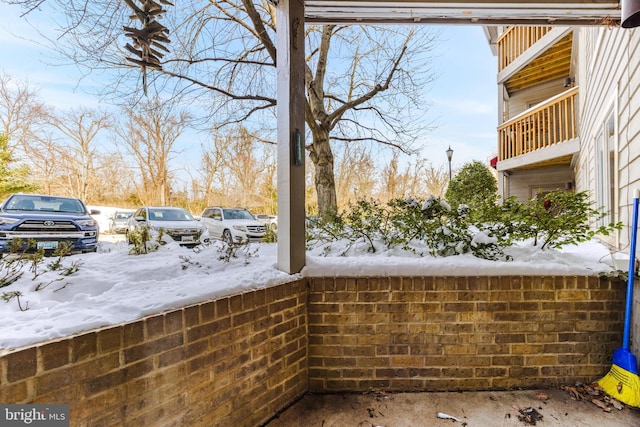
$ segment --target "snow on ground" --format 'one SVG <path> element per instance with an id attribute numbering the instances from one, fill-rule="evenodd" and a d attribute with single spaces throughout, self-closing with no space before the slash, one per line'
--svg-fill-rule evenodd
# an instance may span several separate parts
<path id="1" fill-rule="evenodd" d="M 18 291 L 22 296 L 0 303 L 0 351 L 55 339 L 95 328 L 126 322 L 149 315 L 219 297 L 281 284 L 299 276 L 290 276 L 276 269 L 276 244 L 251 244 L 246 252 L 228 262 L 220 261 L 222 242 L 215 242 L 196 251 L 172 243 L 163 246 L 156 252 L 143 255 L 131 255 L 122 235 L 112 236 L 102 234 L 97 253 L 70 256 L 62 259 L 62 269 L 53 270 L 49 267 L 57 258 L 46 258 L 34 273 L 25 265 L 23 277 L 0 290 L 5 296 Z M 394 252 L 341 256 L 323 256 L 321 250 L 307 252 L 307 265 L 300 275 L 305 276 L 490 275 L 592 275 L 611 270 L 611 257 L 608 248 L 596 240 L 560 250 L 543 251 L 528 244 L 508 248 L 507 253 L 513 257 L 512 261 L 488 261 L 465 255 L 444 258 L 420 257 L 410 253 Z"/>

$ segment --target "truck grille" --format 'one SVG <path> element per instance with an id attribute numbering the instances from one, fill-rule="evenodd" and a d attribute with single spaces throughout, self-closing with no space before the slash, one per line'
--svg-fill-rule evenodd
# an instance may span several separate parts
<path id="1" fill-rule="evenodd" d="M 70 221 L 56 221 L 30 220 L 25 221 L 17 227 L 17 231 L 24 232 L 41 232 L 45 233 L 49 232 L 74 232 L 78 230 L 76 226 Z"/>

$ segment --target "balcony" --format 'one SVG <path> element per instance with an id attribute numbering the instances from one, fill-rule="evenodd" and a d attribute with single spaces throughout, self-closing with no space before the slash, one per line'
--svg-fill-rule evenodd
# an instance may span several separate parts
<path id="1" fill-rule="evenodd" d="M 578 136 L 576 118 L 576 111 L 578 91 L 578 87 L 574 87 L 539 104 L 509 120 L 498 127 L 498 162 L 538 152 L 546 152 L 544 158 L 538 156 L 537 161 L 551 161 L 561 159 L 564 163 L 574 151 Z M 571 146 L 567 145 L 564 150 L 552 150 L 551 147 L 559 147 L 568 142 L 572 142 Z"/>
<path id="2" fill-rule="evenodd" d="M 496 42 L 498 50 L 498 72 L 503 70 L 552 29 L 552 27 L 518 27 L 514 26 L 508 28 L 498 39 Z"/>
<path id="3" fill-rule="evenodd" d="M 571 73 L 571 60 L 573 48 L 573 31 L 571 27 L 510 27 L 500 37 L 497 41 L 498 67 L 498 83 L 503 84 L 506 91 L 510 94 L 547 82 L 568 77 Z"/>

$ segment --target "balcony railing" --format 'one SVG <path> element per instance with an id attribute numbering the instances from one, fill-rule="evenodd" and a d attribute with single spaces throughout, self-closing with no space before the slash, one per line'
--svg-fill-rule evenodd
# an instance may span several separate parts
<path id="1" fill-rule="evenodd" d="M 496 43 L 498 48 L 498 73 L 505 68 L 553 28 L 551 27 L 522 27 L 514 26 L 508 28 L 499 38 Z"/>
<path id="2" fill-rule="evenodd" d="M 576 112 L 576 106 L 578 91 L 578 87 L 574 87 L 544 102 L 539 104 L 511 119 L 498 127 L 499 149 L 498 157 L 500 161 L 508 159 L 567 141 L 577 137 Z"/>

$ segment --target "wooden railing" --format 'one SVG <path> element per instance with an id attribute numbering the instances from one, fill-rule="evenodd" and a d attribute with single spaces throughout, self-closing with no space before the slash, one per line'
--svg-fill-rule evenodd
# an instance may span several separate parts
<path id="1" fill-rule="evenodd" d="M 576 106 L 578 91 L 578 87 L 574 87 L 516 116 L 498 127 L 499 149 L 499 161 L 505 160 L 572 139 L 577 137 L 576 112 Z"/>
<path id="2" fill-rule="evenodd" d="M 514 26 L 509 28 L 497 39 L 498 55 L 498 73 L 506 67 L 523 53 L 536 42 L 552 29 L 552 27 L 522 27 Z"/>

